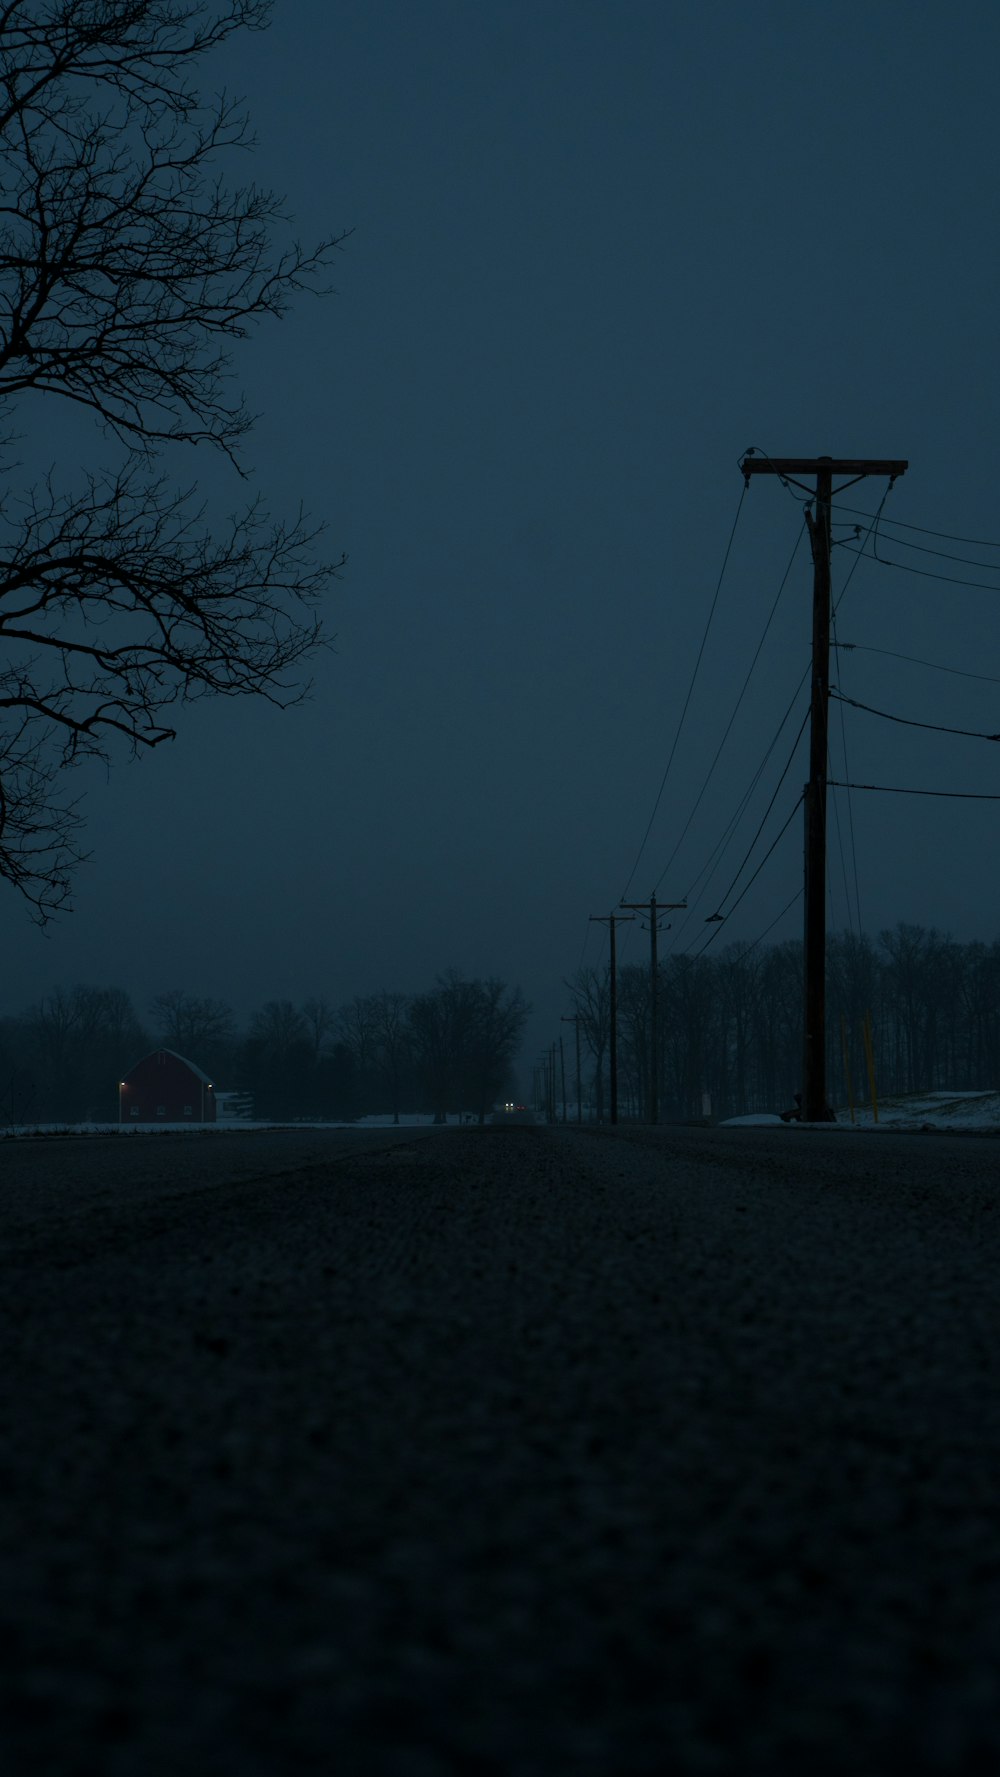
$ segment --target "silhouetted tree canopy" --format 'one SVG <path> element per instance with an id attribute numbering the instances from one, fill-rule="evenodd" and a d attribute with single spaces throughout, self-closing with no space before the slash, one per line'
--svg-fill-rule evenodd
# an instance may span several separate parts
<path id="1" fill-rule="evenodd" d="M 193 83 L 204 57 L 240 31 L 264 26 L 270 5 L 254 0 L 12 0 L 0 6 L 0 399 L 8 421 L 0 449 L 0 874 L 21 891 L 41 921 L 66 902 L 78 849 L 79 810 L 63 784 L 65 769 L 84 757 L 155 746 L 174 735 L 172 706 L 199 696 L 257 694 L 284 705 L 303 694 L 299 665 L 321 639 L 315 604 L 335 569 L 316 555 L 317 534 L 301 515 L 273 520 L 259 499 L 218 523 L 194 497 L 192 464 L 178 457 L 195 445 L 211 447 L 237 469 L 252 417 L 231 379 L 230 350 L 264 316 L 281 317 L 295 291 L 323 289 L 334 240 L 303 248 L 289 239 L 279 199 L 255 185 L 227 188 L 220 162 L 252 145 L 246 115 L 224 92 L 208 100 Z M 85 469 L 61 460 L 39 481 L 15 481 L 14 428 L 46 410 L 55 435 L 60 411 L 89 417 L 97 428 Z"/>
<path id="2" fill-rule="evenodd" d="M 449 1109 L 472 1112 L 481 1122 L 507 1083 L 530 1009 L 518 988 L 509 989 L 496 978 L 468 981 L 454 970 L 440 977 L 434 990 L 413 997 L 409 1007 L 410 1042 L 436 1122 L 445 1122 Z"/>
<path id="3" fill-rule="evenodd" d="M 451 970 L 417 996 L 385 990 L 341 1004 L 315 994 L 301 1003 L 271 999 L 239 1024 L 224 1002 L 172 987 L 151 999 L 152 1030 L 145 1028 L 123 988 L 86 985 L 59 989 L 20 1013 L 0 1009 L 0 1128 L 63 1120 L 117 1121 L 117 1080 L 159 1041 L 211 1071 L 219 1092 L 240 1094 L 242 1116 L 345 1120 L 375 1115 L 485 1116 L 506 1097 L 528 1010 L 520 992 L 493 978 L 470 981 Z M 870 1016 L 879 1095 L 1000 1088 L 1000 941 L 959 943 L 935 930 L 902 923 L 872 938 L 860 932 L 830 933 L 827 950 L 827 1058 L 831 1101 L 839 1107 L 869 1097 L 860 1025 Z M 769 946 L 736 943 L 708 956 L 668 956 L 660 965 L 658 1101 L 664 1118 L 692 1118 L 719 1117 L 790 1107 L 802 1081 L 802 944 L 788 941 Z M 650 1064 L 648 968 L 623 966 L 619 980 L 620 1111 L 624 1117 L 645 1118 Z M 593 1066 L 584 1115 L 600 1118 L 608 1047 L 607 969 L 580 970 L 569 984 L 580 1011 L 581 1043 Z"/>

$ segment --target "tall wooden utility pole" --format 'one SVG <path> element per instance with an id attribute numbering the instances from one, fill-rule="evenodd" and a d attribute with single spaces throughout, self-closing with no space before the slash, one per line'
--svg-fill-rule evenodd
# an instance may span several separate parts
<path id="1" fill-rule="evenodd" d="M 609 1018 L 610 1122 L 616 1126 L 618 1119 L 617 1021 L 617 973 L 616 950 L 616 927 L 618 923 L 631 921 L 634 917 L 631 913 L 625 914 L 613 913 L 607 916 L 591 916 L 592 922 L 609 924 L 610 937 Z"/>
<path id="2" fill-rule="evenodd" d="M 561 1022 L 572 1022 L 575 1027 L 576 1077 L 577 1110 L 576 1120 L 579 1125 L 583 1122 L 582 1109 L 581 1049 L 580 1044 L 580 1013 L 569 1016 L 561 1015 Z"/>
<path id="3" fill-rule="evenodd" d="M 805 982 L 802 1117 L 806 1121 L 823 1121 L 826 1115 L 825 1042 L 826 826 L 831 578 L 831 506 L 833 497 L 867 476 L 889 477 L 890 484 L 908 469 L 908 460 L 813 458 L 769 458 L 748 453 L 740 466 L 748 485 L 752 474 L 771 473 L 793 483 L 803 475 L 815 476 L 815 514 L 807 513 L 814 569 L 810 754 L 809 778 L 804 788 L 805 832 L 805 883 L 804 944 Z M 834 491 L 833 476 L 845 475 L 850 478 Z"/>
<path id="4" fill-rule="evenodd" d="M 658 911 L 683 910 L 688 903 L 672 903 L 656 902 L 655 891 L 648 903 L 619 903 L 622 907 L 648 913 L 651 944 L 650 1021 L 650 1076 L 648 1102 L 648 1119 L 651 1124 L 658 1124 L 659 1116 L 658 1087 L 659 1077 L 658 1042 L 658 1003 L 659 995 L 657 946 L 658 926 Z"/>

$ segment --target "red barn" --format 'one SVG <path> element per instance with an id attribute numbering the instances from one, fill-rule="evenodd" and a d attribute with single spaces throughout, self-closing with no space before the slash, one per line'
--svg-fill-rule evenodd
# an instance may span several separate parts
<path id="1" fill-rule="evenodd" d="M 158 1049 L 141 1060 L 121 1079 L 119 1087 L 119 1124 L 142 1123 L 208 1123 L 217 1120 L 214 1087 L 208 1076 L 196 1065 L 169 1049 Z"/>

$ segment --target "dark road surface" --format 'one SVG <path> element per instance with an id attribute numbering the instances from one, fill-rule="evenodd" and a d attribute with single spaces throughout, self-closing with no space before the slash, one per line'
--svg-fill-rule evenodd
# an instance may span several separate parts
<path id="1" fill-rule="evenodd" d="M 1 1379 L 0 1767 L 8 1777 L 208 1777 L 330 1772 L 340 1777 L 629 1777 L 633 1773 L 974 1773 L 1000 1770 L 1000 1141 L 799 1131 L 509 1129 L 3 1143 L 0 1150 Z"/>

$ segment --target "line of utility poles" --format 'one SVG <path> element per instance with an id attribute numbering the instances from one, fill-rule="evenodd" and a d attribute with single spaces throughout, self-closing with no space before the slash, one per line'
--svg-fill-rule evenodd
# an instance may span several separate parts
<path id="1" fill-rule="evenodd" d="M 658 1010 L 659 990 L 657 945 L 658 929 L 658 913 L 686 909 L 687 902 L 677 903 L 656 902 L 655 890 L 648 903 L 619 903 L 624 908 L 646 913 L 649 921 L 650 943 L 650 1036 L 649 1085 L 647 1107 L 648 1121 L 654 1125 L 659 1123 L 659 1111 Z"/>
<path id="2" fill-rule="evenodd" d="M 576 1078 L 576 1089 L 577 1111 L 576 1120 L 579 1125 L 583 1120 L 582 1099 L 581 1059 L 580 1036 L 580 1013 L 570 1015 L 561 1015 L 561 1022 L 568 1022 L 573 1024 L 575 1028 Z"/>
<path id="3" fill-rule="evenodd" d="M 633 914 L 612 913 L 606 916 L 590 916 L 591 922 L 608 924 L 610 936 L 609 1001 L 609 1062 L 610 1084 L 610 1123 L 616 1126 L 618 1119 L 617 1019 L 617 978 L 616 927 L 618 923 L 631 922 L 634 918 Z"/>
<path id="4" fill-rule="evenodd" d="M 552 1123 L 556 1120 L 555 1109 L 555 1046 L 554 1042 L 543 1055 L 539 1057 L 535 1069 L 535 1106 L 543 1110 L 547 1122 Z"/>
<path id="5" fill-rule="evenodd" d="M 815 476 L 815 513 L 806 512 L 814 567 L 813 594 L 812 665 L 809 778 L 804 788 L 805 850 L 803 1085 L 801 1112 L 804 1121 L 824 1121 L 827 1116 L 825 1051 L 826 828 L 831 580 L 831 506 L 834 497 L 868 476 L 888 477 L 891 484 L 908 469 L 908 460 L 766 457 L 749 452 L 740 465 L 747 486 L 753 474 L 774 474 L 789 482 L 803 475 Z M 849 479 L 834 490 L 833 476 L 847 475 Z"/>

